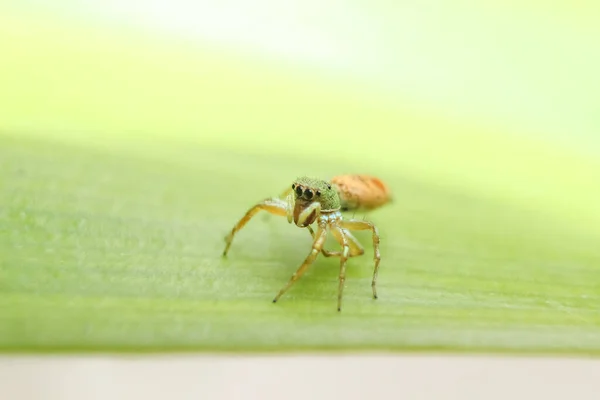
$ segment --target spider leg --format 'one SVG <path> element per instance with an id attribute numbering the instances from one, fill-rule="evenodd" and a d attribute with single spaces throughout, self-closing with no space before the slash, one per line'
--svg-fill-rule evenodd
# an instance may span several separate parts
<path id="1" fill-rule="evenodd" d="M 347 260 L 349 256 L 350 250 L 349 242 L 344 230 L 337 226 L 332 227 L 332 232 L 340 243 L 343 249 L 341 253 L 340 260 L 339 288 L 338 291 L 338 311 L 341 311 L 342 298 L 346 275 L 346 266 Z"/>
<path id="2" fill-rule="evenodd" d="M 372 283 L 373 297 L 377 299 L 376 283 L 379 269 L 380 258 L 380 251 L 379 247 L 380 239 L 379 233 L 377 227 L 373 223 L 368 221 L 354 220 L 343 220 L 339 222 L 340 227 L 350 230 L 371 230 L 372 234 L 374 251 L 374 270 Z"/>
<path id="3" fill-rule="evenodd" d="M 223 256 L 225 257 L 232 243 L 235 234 L 245 226 L 254 215 L 263 210 L 275 215 L 282 216 L 287 216 L 290 221 L 292 217 L 293 208 L 290 208 L 288 201 L 276 198 L 269 198 L 257 204 L 248 210 L 245 215 L 241 218 L 231 231 L 225 238 L 226 246 L 223 252 Z"/>
<path id="4" fill-rule="evenodd" d="M 341 252 L 329 251 L 323 248 L 321 250 L 322 254 L 326 257 L 339 256 L 341 255 Z M 314 240 L 315 238 L 315 233 L 311 226 L 310 225 L 306 227 Z"/>
<path id="5" fill-rule="evenodd" d="M 292 188 L 288 187 L 287 189 L 280 194 L 277 198 L 280 199 L 287 201 L 291 199 L 293 204 L 294 196 L 294 192 Z M 263 214 L 263 218 L 261 218 L 265 221 L 267 221 L 269 217 L 269 214 Z M 293 209 L 293 205 L 292 203 L 292 207 Z"/>
<path id="6" fill-rule="evenodd" d="M 282 288 L 278 293 L 273 300 L 273 303 L 277 302 L 282 295 L 297 281 L 314 261 L 320 252 L 325 241 L 327 232 L 327 225 L 320 225 L 317 231 L 315 239 L 314 239 L 311 251 L 303 263 L 298 269 L 292 276 L 287 285 Z"/>
<path id="7" fill-rule="evenodd" d="M 358 240 L 346 229 L 340 228 L 339 230 L 343 232 L 347 239 L 350 250 L 349 257 L 359 256 L 364 254 L 364 249 Z M 336 251 L 329 251 L 322 248 L 322 252 L 325 257 L 340 257 L 342 254 L 342 252 Z M 332 230 L 333 236 L 337 239 L 340 244 L 342 244 L 340 234 L 336 230 Z M 309 226 L 307 227 L 313 238 L 314 238 L 314 230 Z"/>

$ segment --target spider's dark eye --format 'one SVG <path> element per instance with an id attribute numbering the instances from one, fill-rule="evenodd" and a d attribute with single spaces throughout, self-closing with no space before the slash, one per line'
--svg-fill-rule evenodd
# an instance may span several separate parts
<path id="1" fill-rule="evenodd" d="M 321 192 L 318 190 L 317 189 L 316 194 L 317 196 L 321 196 Z"/>
<path id="2" fill-rule="evenodd" d="M 313 195 L 313 194 L 312 190 L 308 189 L 307 188 L 304 192 L 304 197 L 309 200 L 312 199 Z"/>
<path id="3" fill-rule="evenodd" d="M 300 196 L 301 196 L 303 191 L 302 192 L 302 187 L 300 186 L 296 186 L 295 190 L 297 195 Z"/>
<path id="4" fill-rule="evenodd" d="M 331 185 L 330 184 L 327 185 L 329 190 L 330 188 L 331 190 Z"/>
<path id="5" fill-rule="evenodd" d="M 292 189 L 295 189 L 295 186 L 297 185 L 293 184 L 292 183 L 292 187 L 291 185 Z"/>

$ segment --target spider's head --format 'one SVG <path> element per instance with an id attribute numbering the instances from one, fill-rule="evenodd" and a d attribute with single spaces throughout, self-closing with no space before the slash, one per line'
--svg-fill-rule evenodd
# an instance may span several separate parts
<path id="1" fill-rule="evenodd" d="M 295 197 L 295 203 L 293 216 L 295 224 L 300 227 L 306 227 L 314 222 L 322 211 L 334 211 L 340 209 L 340 202 L 338 194 L 336 190 L 329 182 L 319 179 L 304 177 L 299 177 L 292 185 Z"/>

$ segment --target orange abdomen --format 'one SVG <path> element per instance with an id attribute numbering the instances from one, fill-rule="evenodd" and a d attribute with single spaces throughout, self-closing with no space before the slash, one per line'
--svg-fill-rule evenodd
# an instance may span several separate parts
<path id="1" fill-rule="evenodd" d="M 372 176 L 360 174 L 354 174 L 350 175 L 340 175 L 333 178 L 330 182 L 337 188 L 342 205 L 342 210 L 371 210 L 382 206 L 392 200 L 391 192 L 388 187 L 379 179 Z"/>

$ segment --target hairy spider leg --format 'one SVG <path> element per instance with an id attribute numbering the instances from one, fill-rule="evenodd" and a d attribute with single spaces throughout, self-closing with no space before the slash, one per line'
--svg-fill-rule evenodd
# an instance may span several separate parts
<path id="1" fill-rule="evenodd" d="M 327 233 L 327 226 L 325 222 L 320 222 L 311 250 L 309 254 L 303 263 L 292 276 L 288 282 L 278 293 L 273 300 L 273 303 L 277 302 L 282 295 L 300 278 L 312 263 L 313 263 L 320 252 L 325 241 Z"/>
<path id="2" fill-rule="evenodd" d="M 346 229 L 340 228 L 343 232 L 347 239 L 350 249 L 349 257 L 359 256 L 364 254 L 364 249 L 358 240 Z M 339 251 L 329 251 L 323 248 L 321 253 L 326 257 L 340 257 L 343 253 Z M 336 231 L 332 230 L 333 235 L 340 244 L 342 244 L 341 239 L 337 235 Z M 314 240 L 315 235 L 314 230 L 308 225 L 308 229 Z"/>
<path id="3" fill-rule="evenodd" d="M 376 283 L 379 269 L 380 258 L 380 251 L 379 247 L 380 239 L 379 233 L 377 227 L 373 223 L 368 221 L 354 220 L 341 220 L 339 223 L 340 227 L 350 230 L 371 230 L 372 232 L 373 243 L 374 253 L 374 270 L 372 282 L 373 297 L 377 299 Z"/>
<path id="4" fill-rule="evenodd" d="M 338 311 L 341 310 L 342 297 L 345 279 L 346 266 L 346 262 L 349 257 L 359 256 L 364 254 L 364 249 L 358 240 L 353 236 L 349 230 L 342 228 L 337 225 L 331 226 L 331 232 L 335 239 L 339 242 L 343 249 L 341 252 L 330 252 L 322 253 L 327 257 L 335 256 L 337 257 L 341 257 L 340 262 L 340 274 L 339 278 L 340 284 L 338 294 Z"/>
<path id="5" fill-rule="evenodd" d="M 342 299 L 343 291 L 345 282 L 346 274 L 346 265 L 348 257 L 350 252 L 350 248 L 347 237 L 344 232 L 339 226 L 336 225 L 331 228 L 333 235 L 339 240 L 343 250 L 342 250 L 340 258 L 340 271 L 339 278 L 338 301 L 338 311 L 341 311 Z"/>
<path id="6" fill-rule="evenodd" d="M 238 222 L 231 231 L 225 238 L 226 246 L 223 252 L 223 256 L 226 256 L 232 243 L 235 234 L 245 226 L 253 216 L 262 210 L 266 211 L 269 213 L 280 216 L 287 216 L 288 221 L 291 222 L 293 215 L 293 205 L 289 202 L 292 201 L 289 195 L 285 200 L 277 198 L 272 198 L 266 199 L 249 209 L 243 217 Z"/>

